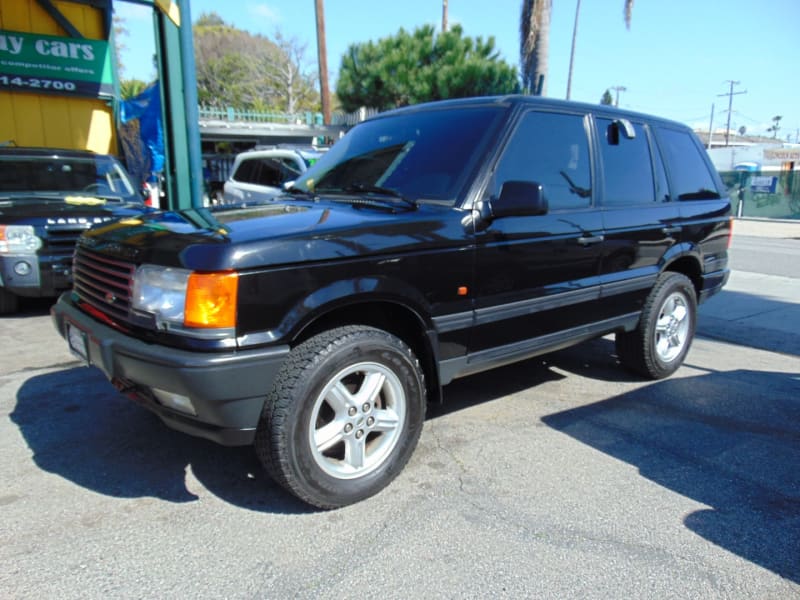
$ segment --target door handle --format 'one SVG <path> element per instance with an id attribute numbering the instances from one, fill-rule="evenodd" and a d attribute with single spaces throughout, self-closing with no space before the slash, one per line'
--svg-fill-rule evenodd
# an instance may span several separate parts
<path id="1" fill-rule="evenodd" d="M 681 226 L 666 226 L 662 228 L 662 232 L 667 235 L 669 235 L 681 232 L 682 228 Z"/>
<path id="2" fill-rule="evenodd" d="M 577 242 L 582 246 L 586 246 L 599 243 L 605 240 L 603 235 L 597 235 L 595 236 L 582 236 L 577 238 Z"/>

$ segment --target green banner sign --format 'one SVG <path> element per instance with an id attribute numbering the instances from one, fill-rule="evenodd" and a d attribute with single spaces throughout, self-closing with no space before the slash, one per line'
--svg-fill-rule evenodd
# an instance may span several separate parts
<path id="1" fill-rule="evenodd" d="M 96 97 L 101 96 L 114 96 L 111 53 L 108 41 L 77 38 L 67 38 L 4 30 L 0 30 L 0 89 Z"/>

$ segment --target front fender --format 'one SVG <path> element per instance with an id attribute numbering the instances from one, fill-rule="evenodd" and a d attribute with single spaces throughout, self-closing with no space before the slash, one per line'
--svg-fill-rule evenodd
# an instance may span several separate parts
<path id="1" fill-rule="evenodd" d="M 246 346 L 277 342 L 288 343 L 313 322 L 335 311 L 360 305 L 382 303 L 398 306 L 415 315 L 421 327 L 425 329 L 434 329 L 430 319 L 431 307 L 419 290 L 409 283 L 398 279 L 382 276 L 363 276 L 343 279 L 330 282 L 312 291 L 296 296 L 284 310 L 274 312 L 281 315 L 274 325 L 265 330 L 245 334 L 239 337 L 239 346 Z"/>

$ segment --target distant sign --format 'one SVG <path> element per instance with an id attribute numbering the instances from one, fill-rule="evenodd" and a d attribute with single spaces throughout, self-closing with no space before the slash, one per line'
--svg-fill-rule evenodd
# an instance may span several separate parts
<path id="1" fill-rule="evenodd" d="M 113 96 L 113 81 L 109 45 L 107 41 L 78 38 L 67 38 L 5 30 L 0 30 L 0 89 L 7 89 L 40 93 L 51 93 L 95 97 L 103 95 Z"/>
<path id="2" fill-rule="evenodd" d="M 800 148 L 774 148 L 770 149 L 764 149 L 763 154 L 765 159 L 771 160 L 794 161 L 800 161 Z"/>
<path id="3" fill-rule="evenodd" d="M 775 193 L 776 191 L 778 178 L 769 176 L 753 176 L 750 180 L 750 188 L 753 193 Z"/>

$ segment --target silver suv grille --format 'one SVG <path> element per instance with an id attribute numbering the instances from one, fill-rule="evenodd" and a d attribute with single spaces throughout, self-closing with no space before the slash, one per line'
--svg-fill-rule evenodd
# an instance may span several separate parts
<path id="1" fill-rule="evenodd" d="M 101 312 L 120 320 L 129 321 L 133 282 L 133 276 L 136 266 L 130 263 L 113 259 L 78 246 L 75 252 L 73 269 L 74 285 L 74 290 L 82 300 Z"/>

